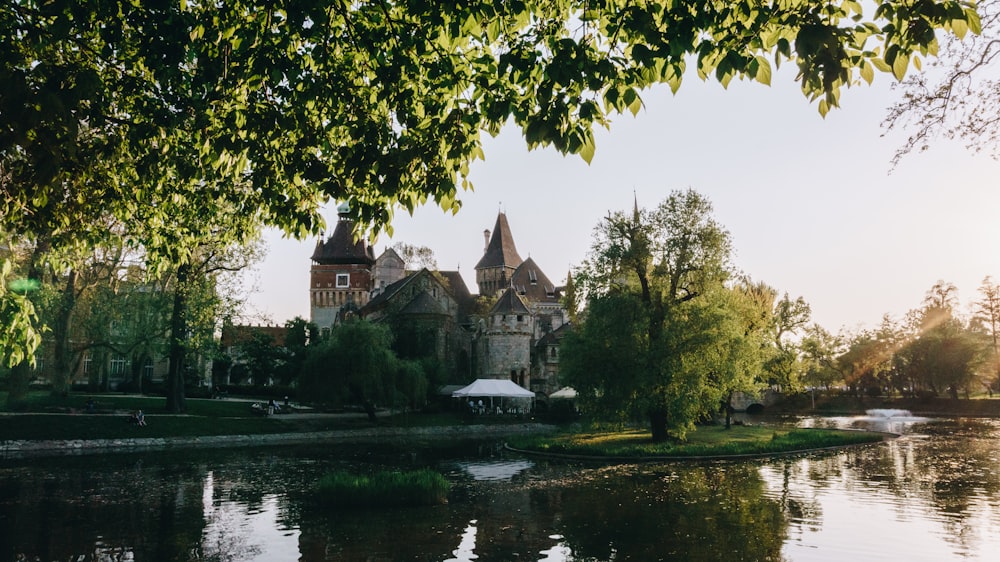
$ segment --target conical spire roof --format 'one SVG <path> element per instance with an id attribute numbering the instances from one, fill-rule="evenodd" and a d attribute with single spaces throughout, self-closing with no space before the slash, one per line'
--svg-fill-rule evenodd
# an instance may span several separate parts
<path id="1" fill-rule="evenodd" d="M 342 206 L 338 211 L 339 218 L 333 234 L 325 241 L 318 241 L 311 259 L 316 262 L 323 265 L 342 264 L 364 264 L 373 265 L 375 261 L 373 249 L 368 246 L 364 239 L 355 240 L 353 231 L 354 227 L 354 222 L 348 218 L 346 209 Z"/>
<path id="2" fill-rule="evenodd" d="M 517 252 L 506 216 L 503 212 L 499 212 L 497 219 L 490 241 L 483 256 L 474 268 L 478 270 L 504 266 L 514 268 L 518 267 L 523 261 Z"/>
<path id="3" fill-rule="evenodd" d="M 505 314 L 522 314 L 526 315 L 531 313 L 522 299 L 513 288 L 508 288 L 498 299 L 490 311 L 490 315 Z"/>

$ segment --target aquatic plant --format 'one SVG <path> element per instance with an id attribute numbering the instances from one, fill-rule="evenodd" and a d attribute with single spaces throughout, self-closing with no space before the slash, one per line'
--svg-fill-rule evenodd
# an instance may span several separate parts
<path id="1" fill-rule="evenodd" d="M 327 506 L 346 507 L 376 507 L 432 505 L 446 503 L 450 484 L 440 473 L 427 469 L 411 471 L 384 471 L 369 475 L 352 474 L 345 471 L 336 471 L 323 476 L 318 482 L 316 488 L 316 496 L 319 502 Z"/>

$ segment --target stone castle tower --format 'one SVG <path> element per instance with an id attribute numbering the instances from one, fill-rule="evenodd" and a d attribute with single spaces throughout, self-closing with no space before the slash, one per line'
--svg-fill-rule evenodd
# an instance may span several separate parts
<path id="1" fill-rule="evenodd" d="M 479 378 L 508 379 L 526 388 L 530 385 L 531 356 L 532 342 L 534 331 L 534 317 L 525 302 L 514 289 L 507 289 L 499 298 L 490 311 L 488 318 L 481 324 L 478 341 L 480 362 Z"/>
<path id="2" fill-rule="evenodd" d="M 312 256 L 312 265 L 310 273 L 310 319 L 323 331 L 327 331 L 347 314 L 356 311 L 367 303 L 374 285 L 373 269 L 375 262 L 372 248 L 362 239 L 355 241 L 353 231 L 354 223 L 348 217 L 349 208 L 345 204 L 338 207 L 338 221 L 332 235 L 325 241 L 319 240 Z"/>
<path id="3" fill-rule="evenodd" d="M 515 271 L 523 261 L 516 249 L 507 219 L 505 214 L 501 212 L 498 216 L 491 238 L 488 230 L 484 231 L 484 237 L 487 241 L 483 256 L 475 266 L 477 283 L 480 296 L 493 296 L 508 288 Z"/>

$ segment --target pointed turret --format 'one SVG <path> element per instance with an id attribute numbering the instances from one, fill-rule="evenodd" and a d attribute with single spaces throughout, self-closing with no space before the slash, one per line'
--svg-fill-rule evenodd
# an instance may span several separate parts
<path id="1" fill-rule="evenodd" d="M 354 240 L 354 222 L 349 217 L 349 207 L 345 204 L 338 207 L 338 221 L 332 235 L 324 243 L 322 239 L 318 241 L 311 259 L 315 262 L 322 265 L 345 264 L 365 264 L 369 266 L 373 265 L 375 261 L 373 250 L 367 244 L 363 238 L 358 240 Z"/>
<path id="2" fill-rule="evenodd" d="M 338 221 L 332 235 L 326 240 L 319 240 L 311 257 L 310 302 L 311 320 L 322 329 L 328 329 L 345 316 L 341 313 L 356 310 L 368 302 L 373 285 L 372 271 L 375 261 L 373 250 L 363 239 L 354 240 L 354 224 L 349 215 L 349 208 L 346 204 L 338 207 Z"/>
<path id="3" fill-rule="evenodd" d="M 515 270 L 523 261 L 517 251 L 505 213 L 499 212 L 493 232 L 483 256 L 475 266 L 480 295 L 491 295 L 508 287 L 510 278 Z"/>

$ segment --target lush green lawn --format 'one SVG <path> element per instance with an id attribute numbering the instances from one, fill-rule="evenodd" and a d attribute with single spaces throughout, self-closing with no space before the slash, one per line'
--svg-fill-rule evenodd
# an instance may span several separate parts
<path id="1" fill-rule="evenodd" d="M 19 411 L 29 413 L 87 413 L 88 401 L 94 400 L 95 413 L 107 414 L 114 413 L 125 413 L 139 409 L 151 414 L 165 413 L 166 401 L 165 397 L 113 394 L 72 394 L 65 396 L 54 396 L 47 392 L 31 392 Z M 241 417 L 250 415 L 249 403 L 241 401 L 198 399 L 187 399 L 188 414 L 218 417 Z M 6 393 L 0 391 L 0 411 L 6 411 Z"/>
<path id="2" fill-rule="evenodd" d="M 615 432 L 571 433 L 545 436 L 526 436 L 510 439 L 510 445 L 515 448 L 552 453 L 609 457 L 658 457 L 713 456 L 776 453 L 817 448 L 875 442 L 883 440 L 882 434 L 865 432 L 754 426 L 733 426 L 729 431 L 720 426 L 706 426 L 689 433 L 687 442 L 652 443 L 650 432 L 645 430 L 631 430 Z"/>
<path id="3" fill-rule="evenodd" d="M 365 418 L 341 418 L 323 417 L 292 419 L 279 415 L 264 417 L 252 410 L 248 401 L 190 399 L 186 400 L 187 410 L 186 415 L 172 415 L 165 412 L 165 397 L 100 394 L 90 395 L 76 394 L 65 397 L 51 396 L 47 393 L 32 393 L 28 399 L 25 410 L 14 415 L 0 415 L 0 440 L 110 439 L 115 438 L 253 434 L 318 431 L 372 426 Z M 142 408 L 148 424 L 142 428 L 128 423 L 129 413 Z M 87 400 L 94 400 L 94 413 L 87 412 Z M 0 405 L 5 402 L 6 397 L 0 393 Z"/>

